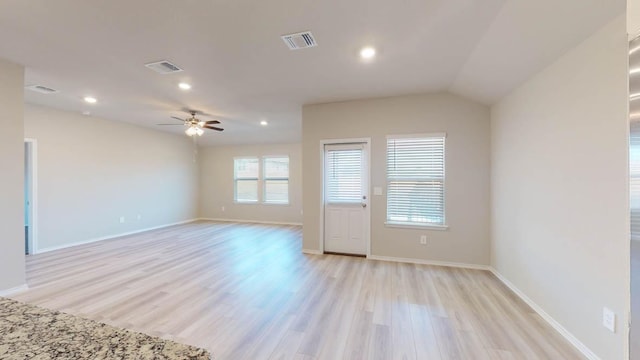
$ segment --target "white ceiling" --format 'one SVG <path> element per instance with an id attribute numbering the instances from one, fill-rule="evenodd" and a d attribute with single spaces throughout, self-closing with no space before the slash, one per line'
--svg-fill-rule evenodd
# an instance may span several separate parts
<path id="1" fill-rule="evenodd" d="M 445 90 L 489 104 L 494 102 L 616 16 L 624 12 L 625 0 L 329 0 L 323 1 L 295 0 L 249 1 L 245 0 L 173 1 L 141 0 L 0 0 L 0 57 L 26 65 L 26 85 L 39 84 L 61 90 L 56 94 L 46 95 L 26 91 L 26 101 L 77 112 L 91 111 L 92 115 L 178 133 L 182 127 L 159 127 L 154 124 L 170 122 L 169 116 L 182 116 L 180 108 L 198 109 L 222 121 L 223 133 L 206 133 L 199 142 L 207 145 L 241 143 L 296 142 L 301 138 L 301 108 L 304 104 Z M 291 52 L 280 39 L 280 35 L 311 29 L 318 43 L 317 47 Z M 144 67 L 145 63 L 167 59 L 186 70 L 177 74 L 160 75 Z M 359 49 L 366 45 L 376 46 L 378 55 L 373 62 L 363 63 L 358 56 Z M 185 92 L 176 88 L 179 81 L 192 83 L 192 90 Z M 90 105 L 81 100 L 87 94 L 98 98 L 98 104 Z M 268 120 L 269 127 L 259 126 L 260 120 Z"/>

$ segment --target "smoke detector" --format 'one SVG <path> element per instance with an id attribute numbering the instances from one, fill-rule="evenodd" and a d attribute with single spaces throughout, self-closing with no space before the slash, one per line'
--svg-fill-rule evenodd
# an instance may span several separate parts
<path id="1" fill-rule="evenodd" d="M 42 85 L 34 84 L 36 85 L 31 85 L 24 87 L 27 89 L 40 93 L 45 94 L 49 94 L 56 93 L 59 91 L 58 90 L 48 87 Z"/>
<path id="2" fill-rule="evenodd" d="M 176 65 L 168 61 L 164 60 L 162 61 L 145 64 L 145 66 L 161 74 L 167 74 L 179 72 L 184 71 Z"/>
<path id="3" fill-rule="evenodd" d="M 294 50 L 308 48 L 317 46 L 317 43 L 310 31 L 306 31 L 298 33 L 285 35 L 281 36 L 282 39 L 289 48 L 290 50 Z"/>

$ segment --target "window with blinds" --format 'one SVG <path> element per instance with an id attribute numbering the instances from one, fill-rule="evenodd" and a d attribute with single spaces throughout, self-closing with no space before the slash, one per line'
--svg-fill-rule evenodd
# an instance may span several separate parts
<path id="1" fill-rule="evenodd" d="M 325 157 L 326 190 L 325 194 L 327 203 L 362 203 L 362 165 L 363 149 L 337 149 L 327 149 Z"/>
<path id="2" fill-rule="evenodd" d="M 288 204 L 289 200 L 289 194 L 288 190 L 289 180 L 289 158 L 280 156 L 280 157 L 263 157 L 264 202 L 274 204 Z"/>
<path id="3" fill-rule="evenodd" d="M 259 169 L 259 161 L 257 157 L 250 158 L 234 158 L 234 170 L 235 192 L 234 197 L 236 202 L 243 203 L 254 203 L 258 201 L 258 191 Z"/>
<path id="4" fill-rule="evenodd" d="M 429 134 L 417 136 L 391 136 L 387 138 L 387 224 L 418 226 L 445 226 L 444 190 L 445 184 L 445 134 Z"/>

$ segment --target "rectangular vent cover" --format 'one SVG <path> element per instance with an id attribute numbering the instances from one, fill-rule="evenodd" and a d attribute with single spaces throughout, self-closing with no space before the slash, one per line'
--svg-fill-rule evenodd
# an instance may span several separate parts
<path id="1" fill-rule="evenodd" d="M 162 61 L 145 64 L 145 66 L 161 74 L 167 74 L 184 71 L 180 68 L 174 64 L 168 61 L 164 60 Z"/>
<path id="2" fill-rule="evenodd" d="M 45 94 L 49 94 L 56 93 L 59 91 L 42 85 L 36 85 L 38 84 L 35 85 L 30 85 L 25 87 L 28 89 L 37 92 Z"/>
<path id="3" fill-rule="evenodd" d="M 317 46 L 317 43 L 310 31 L 300 32 L 300 33 L 284 35 L 281 37 L 290 50 L 294 50 L 306 48 L 313 47 Z"/>

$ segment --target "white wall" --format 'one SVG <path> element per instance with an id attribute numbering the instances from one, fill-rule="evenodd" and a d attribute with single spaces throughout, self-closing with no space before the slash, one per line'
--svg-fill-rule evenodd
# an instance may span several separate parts
<path id="1" fill-rule="evenodd" d="M 38 161 L 38 249 L 49 249 L 94 239 L 197 218 L 197 192 L 198 170 L 194 158 L 194 147 L 189 138 L 126 124 L 40 106 L 27 105 L 25 115 L 25 136 L 37 139 Z M 120 216 L 125 216 L 125 223 L 119 223 Z"/>
<path id="2" fill-rule="evenodd" d="M 302 195 L 301 150 L 300 144 L 273 144 L 271 145 L 249 145 L 209 147 L 201 148 L 199 153 L 200 171 L 200 218 L 223 219 L 249 221 L 259 221 L 302 224 Z M 251 156 L 261 157 L 269 155 L 288 155 L 290 160 L 289 199 L 289 205 L 243 204 L 234 203 L 234 157 Z"/>
<path id="3" fill-rule="evenodd" d="M 619 18 L 598 32 L 506 97 L 492 109 L 492 265 L 505 277 L 602 359 L 620 359 L 624 358 L 629 288 L 629 228 L 627 154 L 628 131 L 627 108 L 627 41 L 624 18 Z M 617 330 L 614 335 L 601 325 L 603 305 L 611 308 L 617 315 Z"/>
<path id="4" fill-rule="evenodd" d="M 25 284 L 24 239 L 24 185 L 23 181 L 24 143 L 23 102 L 24 70 L 22 66 L 0 59 L 0 167 L 1 171 L 0 202 L 0 291 L 20 286 Z"/>
<path id="5" fill-rule="evenodd" d="M 303 248 L 310 250 L 319 250 L 320 226 L 320 215 L 322 200 L 322 186 L 320 141 L 324 139 L 337 139 L 370 137 L 372 141 L 371 158 L 371 186 L 386 187 L 386 135 L 446 132 L 446 216 L 449 229 L 445 231 L 389 228 L 385 226 L 386 216 L 386 188 L 383 196 L 373 196 L 370 201 L 371 213 L 371 255 L 411 259 L 488 265 L 490 260 L 489 225 L 490 124 L 488 107 L 446 93 L 393 97 L 303 106 L 304 233 L 303 238 Z M 428 234 L 428 246 L 419 245 L 420 234 Z"/>

